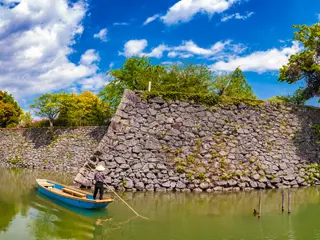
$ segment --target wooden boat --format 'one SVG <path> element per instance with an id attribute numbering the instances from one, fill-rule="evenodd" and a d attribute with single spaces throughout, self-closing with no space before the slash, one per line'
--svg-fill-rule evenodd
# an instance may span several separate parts
<path id="1" fill-rule="evenodd" d="M 94 200 L 92 194 L 81 190 L 52 181 L 44 179 L 36 179 L 38 186 L 38 191 L 50 198 L 54 199 L 59 201 L 79 208 L 92 209 L 96 209 L 108 207 L 106 206 L 114 200 L 110 199 Z"/>

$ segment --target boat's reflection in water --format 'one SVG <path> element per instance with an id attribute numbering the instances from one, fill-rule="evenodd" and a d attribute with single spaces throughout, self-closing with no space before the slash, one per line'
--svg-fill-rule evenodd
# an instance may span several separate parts
<path id="1" fill-rule="evenodd" d="M 96 219 L 100 218 L 104 218 L 108 217 L 108 212 L 107 208 L 97 209 L 90 209 L 78 208 L 64 203 L 54 199 L 52 199 L 48 197 L 44 194 L 38 191 L 38 196 L 39 196 L 48 204 L 54 205 L 52 204 L 53 202 L 56 207 L 63 207 L 66 211 L 70 211 L 73 213 L 81 215 L 87 217 Z"/>
<path id="2" fill-rule="evenodd" d="M 77 208 L 49 198 L 45 195 L 37 191 L 37 195 L 32 203 L 32 207 L 35 211 L 33 215 L 33 220 L 30 225 L 32 234 L 38 239 L 93 239 L 95 235 L 100 237 L 102 230 L 101 222 L 110 221 L 111 219 L 107 209 L 102 209 L 90 210 Z"/>

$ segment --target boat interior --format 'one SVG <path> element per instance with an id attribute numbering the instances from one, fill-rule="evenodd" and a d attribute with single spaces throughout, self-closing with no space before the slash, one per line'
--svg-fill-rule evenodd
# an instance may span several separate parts
<path id="1" fill-rule="evenodd" d="M 78 191 L 66 186 L 44 180 L 40 180 L 38 179 L 37 181 L 39 185 L 47 189 L 52 192 L 63 196 L 68 197 L 72 196 L 77 198 L 89 200 L 99 203 L 112 202 L 112 200 L 110 199 L 94 200 L 92 194 L 88 193 L 85 192 L 80 190 Z"/>

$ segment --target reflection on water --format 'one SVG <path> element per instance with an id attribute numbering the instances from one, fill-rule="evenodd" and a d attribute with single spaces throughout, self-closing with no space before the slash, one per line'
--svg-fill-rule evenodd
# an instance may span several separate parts
<path id="1" fill-rule="evenodd" d="M 299 239 L 320 239 L 320 226 L 318 222 L 320 215 L 320 192 L 318 188 L 295 189 L 291 190 L 292 203 L 291 207 L 292 211 L 291 215 L 281 213 L 281 191 L 264 191 L 262 201 L 262 218 L 259 220 L 253 216 L 252 212 L 258 203 L 258 192 L 245 192 L 221 194 L 128 193 L 122 195 L 140 214 L 150 217 L 149 221 L 133 218 L 133 214 L 119 201 L 110 204 L 107 209 L 93 211 L 74 208 L 51 200 L 37 192 L 35 178 L 47 178 L 70 185 L 71 176 L 49 172 L 42 172 L 26 170 L 10 170 L 0 169 L 0 239 L 81 239 L 140 240 L 148 239 L 161 240 L 221 239 L 226 240 L 252 240 L 263 239 L 267 240 L 284 239 L 294 240 Z"/>

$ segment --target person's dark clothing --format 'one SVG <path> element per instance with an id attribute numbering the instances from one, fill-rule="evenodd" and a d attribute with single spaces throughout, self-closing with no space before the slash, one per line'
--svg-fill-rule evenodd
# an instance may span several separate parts
<path id="1" fill-rule="evenodd" d="M 104 189 L 103 182 L 96 182 L 94 190 L 94 194 L 93 197 L 95 200 L 98 192 L 99 190 L 99 199 L 102 200 L 104 192 Z"/>
<path id="2" fill-rule="evenodd" d="M 96 172 L 94 176 L 95 184 L 94 193 L 93 197 L 95 200 L 98 192 L 99 190 L 99 199 L 101 200 L 103 198 L 104 190 L 104 185 L 105 175 L 101 172 Z"/>

